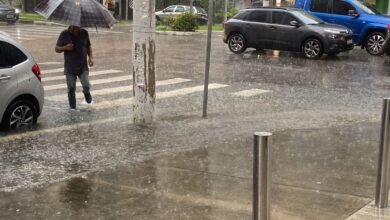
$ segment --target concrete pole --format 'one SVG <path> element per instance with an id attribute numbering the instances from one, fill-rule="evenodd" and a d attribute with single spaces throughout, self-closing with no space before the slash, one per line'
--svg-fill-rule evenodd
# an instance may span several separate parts
<path id="1" fill-rule="evenodd" d="M 211 52 L 211 48 L 212 32 L 213 20 L 214 16 L 215 0 L 209 0 L 208 22 L 208 26 L 207 43 L 206 56 L 205 75 L 204 88 L 203 107 L 203 115 L 202 113 L 203 119 L 207 117 L 208 100 L 208 96 L 209 76 L 210 64 Z"/>
<path id="2" fill-rule="evenodd" d="M 135 124 L 143 124 L 152 122 L 155 117 L 156 88 L 155 69 L 155 0 L 151 0 L 141 1 L 137 0 L 133 2 L 133 72 L 133 92 L 134 96 L 133 109 L 133 120 Z"/>
<path id="3" fill-rule="evenodd" d="M 225 0 L 224 9 L 224 24 L 227 20 L 227 18 L 228 4 L 229 0 Z"/>
<path id="4" fill-rule="evenodd" d="M 129 0 L 126 0 L 126 2 L 125 7 L 126 5 L 125 12 L 125 21 L 128 22 L 128 18 L 129 6 Z"/>

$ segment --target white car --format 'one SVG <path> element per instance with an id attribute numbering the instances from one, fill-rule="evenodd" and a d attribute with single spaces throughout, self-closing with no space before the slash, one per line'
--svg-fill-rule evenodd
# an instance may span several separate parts
<path id="1" fill-rule="evenodd" d="M 155 13 L 156 17 L 156 20 L 160 21 L 166 18 L 172 18 L 176 16 L 180 15 L 184 13 L 188 13 L 191 11 L 191 7 L 186 5 L 171 5 L 164 9 Z M 206 24 L 208 20 L 206 11 L 202 8 L 194 6 L 193 7 L 193 13 L 196 17 L 199 24 Z"/>
<path id="2" fill-rule="evenodd" d="M 0 32 L 0 129 L 4 130 L 8 130 L 32 125 L 36 123 L 38 118 L 42 111 L 44 100 L 44 90 L 41 81 L 41 74 L 39 66 L 37 65 L 32 56 L 23 46 L 4 33 Z"/>

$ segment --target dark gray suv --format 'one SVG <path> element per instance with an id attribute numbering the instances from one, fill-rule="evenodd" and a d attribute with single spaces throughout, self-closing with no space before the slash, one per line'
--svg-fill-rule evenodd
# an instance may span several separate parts
<path id="1" fill-rule="evenodd" d="M 329 24 L 301 9 L 289 8 L 281 8 L 261 7 L 246 9 L 241 11 L 234 17 L 225 23 L 224 42 L 228 44 L 230 50 L 234 53 L 241 53 L 250 47 L 258 49 L 286 50 L 287 51 L 302 52 L 308 59 L 316 59 L 321 57 L 323 53 L 335 55 L 343 51 L 351 50 L 354 46 L 352 40 L 352 31 L 344 26 Z"/>
<path id="2" fill-rule="evenodd" d="M 8 5 L 2 1 L 0 0 L 0 21 L 4 21 L 10 24 L 14 24 L 15 22 L 19 20 L 19 14 L 20 10 L 12 7 Z"/>

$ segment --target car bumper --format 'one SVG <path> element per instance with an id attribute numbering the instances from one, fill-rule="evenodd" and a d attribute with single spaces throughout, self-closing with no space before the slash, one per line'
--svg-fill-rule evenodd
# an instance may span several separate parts
<path id="1" fill-rule="evenodd" d="M 348 36 L 346 37 L 341 38 L 343 39 L 331 40 L 330 39 L 329 44 L 325 50 L 326 53 L 336 53 L 351 50 L 355 47 L 354 46 L 352 36 Z"/>
<path id="2" fill-rule="evenodd" d="M 19 14 L 0 14 L 0 21 L 15 21 L 19 19 Z"/>

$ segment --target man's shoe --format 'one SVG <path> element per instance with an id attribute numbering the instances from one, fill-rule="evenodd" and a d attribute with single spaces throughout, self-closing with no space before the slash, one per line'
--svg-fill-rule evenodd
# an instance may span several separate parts
<path id="1" fill-rule="evenodd" d="M 84 105 L 91 105 L 95 102 L 93 101 L 92 101 L 89 103 L 87 103 L 84 99 L 81 104 Z"/>

